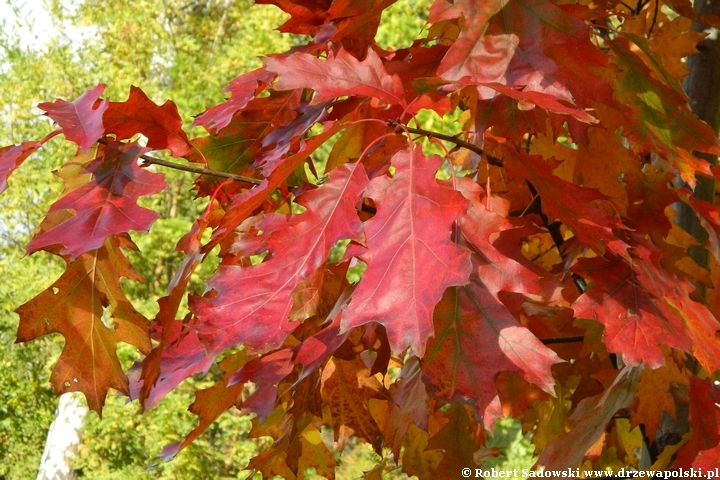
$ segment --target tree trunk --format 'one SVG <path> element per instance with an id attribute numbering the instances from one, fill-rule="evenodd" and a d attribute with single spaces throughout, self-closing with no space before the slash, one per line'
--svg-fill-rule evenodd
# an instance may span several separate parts
<path id="1" fill-rule="evenodd" d="M 41 460 L 37 480 L 57 480 L 76 479 L 77 477 L 72 467 L 72 460 L 77 454 L 81 439 L 80 431 L 88 409 L 82 402 L 79 394 L 73 393 L 67 393 L 60 396 L 54 420 L 50 426 L 44 451 Z"/>

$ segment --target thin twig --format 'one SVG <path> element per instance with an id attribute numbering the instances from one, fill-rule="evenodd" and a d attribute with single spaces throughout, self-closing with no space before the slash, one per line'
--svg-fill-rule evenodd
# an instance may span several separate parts
<path id="1" fill-rule="evenodd" d="M 657 1 L 656 0 L 655 7 L 652 22 L 650 28 L 648 32 L 647 36 L 649 39 L 651 35 L 654 27 L 656 24 L 659 6 L 659 2 Z"/>
<path id="2" fill-rule="evenodd" d="M 147 155 L 140 155 L 140 157 L 145 163 L 158 165 L 178 170 L 204 175 L 206 175 L 229 179 L 255 185 L 259 185 L 262 181 L 262 180 L 245 176 L 198 167 L 187 166 L 163 160 Z M 104 139 L 99 139 L 98 142 L 107 146 L 108 142 Z"/>
<path id="3" fill-rule="evenodd" d="M 558 337 L 544 338 L 540 338 L 541 342 L 546 345 L 552 344 L 567 343 L 573 343 L 582 342 L 584 339 L 584 335 L 576 335 L 578 336 Z"/>
<path id="4" fill-rule="evenodd" d="M 486 157 L 489 164 L 500 167 L 503 167 L 503 160 L 488 154 L 482 148 L 453 136 L 448 135 L 419 128 L 415 128 L 403 125 L 402 127 L 396 122 L 389 122 L 389 124 L 392 128 L 404 130 L 408 132 L 447 141 Z"/>

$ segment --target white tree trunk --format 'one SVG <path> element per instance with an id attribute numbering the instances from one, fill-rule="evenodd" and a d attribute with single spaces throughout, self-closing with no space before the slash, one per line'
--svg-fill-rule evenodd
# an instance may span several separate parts
<path id="1" fill-rule="evenodd" d="M 72 393 L 67 393 L 60 396 L 57 410 L 53 421 L 49 428 L 46 444 L 41 460 L 37 480 L 60 480 L 77 479 L 72 466 L 72 460 L 77 454 L 81 439 L 80 431 L 83 426 L 83 422 L 88 410 L 81 400 L 80 394 Z"/>

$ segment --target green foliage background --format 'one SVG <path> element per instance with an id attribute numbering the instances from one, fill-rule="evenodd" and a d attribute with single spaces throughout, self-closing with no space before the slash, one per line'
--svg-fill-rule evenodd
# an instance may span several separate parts
<path id="1" fill-rule="evenodd" d="M 0 146 L 43 137 L 53 127 L 34 105 L 57 98 L 74 99 L 98 82 L 107 84 L 105 96 L 116 102 L 126 99 L 131 85 L 137 85 L 158 104 L 172 97 L 187 125 L 207 107 L 223 100 L 222 88 L 233 78 L 260 65 L 259 55 L 283 51 L 307 39 L 281 35 L 273 29 L 283 22 L 286 14 L 271 6 L 256 6 L 247 0 L 130 0 L 126 2 L 45 0 L 44 5 L 54 21 L 54 34 L 49 44 L 23 43 L 11 24 L 0 30 Z M 0 478 L 34 478 L 57 401 L 48 381 L 50 369 L 63 344 L 62 337 L 43 338 L 24 345 L 14 345 L 17 316 L 12 311 L 53 282 L 63 270 L 56 258 L 42 252 L 26 258 L 23 247 L 62 188 L 62 183 L 50 173 L 74 152 L 58 137 L 27 161 L 10 179 L 10 188 L 0 199 L 0 318 Z M 109 398 L 102 422 L 94 413 L 87 416 L 83 442 L 75 467 L 80 477 L 101 479 L 148 478 L 239 478 L 248 461 L 262 446 L 245 438 L 252 423 L 237 412 L 228 412 L 202 436 L 171 463 L 161 463 L 149 470 L 163 446 L 180 440 L 194 426 L 195 418 L 186 409 L 193 399 L 192 391 L 214 383 L 217 372 L 211 371 L 207 377 L 189 380 L 150 411 L 141 414 L 136 403 L 128 404 L 123 397 Z M 172 248 L 202 207 L 192 202 L 190 174 L 164 170 L 170 189 L 145 203 L 162 215 L 147 235 L 134 235 L 139 251 L 130 253 L 131 262 L 147 281 L 143 284 L 125 283 L 125 289 L 140 311 L 150 318 L 156 313 L 155 300 L 162 295 L 181 257 Z M 422 35 L 430 0 L 403 0 L 386 10 L 377 38 L 382 47 L 403 48 Z M 351 448 L 338 469 L 338 478 L 352 478 L 371 468 L 380 459 L 370 451 Z M 12 8 L 22 21 L 33 27 L 23 2 L 7 0 L 0 8 Z M 130 349 L 119 351 L 128 367 L 137 359 Z M 207 267 L 195 281 L 198 290 L 211 269 Z M 532 448 L 523 450 L 520 460 L 505 460 L 526 462 L 532 455 Z M 515 429 L 503 438 L 526 441 Z"/>

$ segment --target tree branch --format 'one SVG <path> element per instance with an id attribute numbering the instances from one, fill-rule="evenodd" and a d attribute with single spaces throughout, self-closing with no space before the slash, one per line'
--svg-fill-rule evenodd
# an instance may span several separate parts
<path id="1" fill-rule="evenodd" d="M 561 337 L 541 338 L 539 339 L 543 344 L 547 345 L 551 344 L 568 343 L 574 343 L 581 342 L 585 339 L 583 335 L 579 335 L 575 336 Z"/>
<path id="2" fill-rule="evenodd" d="M 255 185 L 259 185 L 262 181 L 262 180 L 245 176 L 198 167 L 187 166 L 163 160 L 147 155 L 140 155 L 140 158 L 147 164 L 154 164 L 178 170 L 185 171 L 202 175 L 206 175 L 235 180 L 240 182 L 249 183 Z M 98 143 L 108 145 L 107 141 L 99 138 Z"/>
<path id="3" fill-rule="evenodd" d="M 430 131 L 420 128 L 415 128 L 403 125 L 401 126 L 398 122 L 392 121 L 387 123 L 398 132 L 406 131 L 412 133 L 422 135 L 431 138 L 435 138 L 453 143 L 463 148 L 467 149 L 480 155 L 484 155 L 490 165 L 501 167 L 503 166 L 503 160 L 487 153 L 481 148 L 475 145 L 460 139 L 455 136 L 446 135 L 441 133 Z"/>

